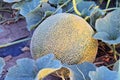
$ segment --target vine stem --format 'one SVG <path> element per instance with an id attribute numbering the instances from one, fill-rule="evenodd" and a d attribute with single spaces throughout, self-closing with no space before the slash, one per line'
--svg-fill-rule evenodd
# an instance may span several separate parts
<path id="1" fill-rule="evenodd" d="M 79 16 L 83 15 L 78 11 L 77 7 L 76 0 L 72 0 L 73 6 L 73 8 L 76 14 L 78 14 Z"/>
<path id="2" fill-rule="evenodd" d="M 112 8 L 110 8 L 102 10 L 105 12 L 117 9 L 120 9 L 116 7 Z"/>
<path id="3" fill-rule="evenodd" d="M 114 58 L 117 62 L 117 53 L 115 48 L 115 44 L 113 44 L 112 46 L 113 50 Z"/>
<path id="4" fill-rule="evenodd" d="M 58 8 L 52 15 L 56 14 L 57 12 L 58 11 L 64 6 L 70 2 L 72 0 L 67 0 L 66 2 L 59 7 Z"/>
<path id="5" fill-rule="evenodd" d="M 106 9 L 109 7 L 111 0 L 108 0 L 107 2 Z"/>
<path id="6" fill-rule="evenodd" d="M 20 40 L 9 43 L 1 45 L 0 44 L 0 48 L 8 47 L 9 46 L 20 43 L 26 41 L 30 40 L 32 38 L 27 38 Z"/>
<path id="7" fill-rule="evenodd" d="M 109 67 L 110 67 L 114 65 L 114 63 L 111 64 L 106 66 Z"/>

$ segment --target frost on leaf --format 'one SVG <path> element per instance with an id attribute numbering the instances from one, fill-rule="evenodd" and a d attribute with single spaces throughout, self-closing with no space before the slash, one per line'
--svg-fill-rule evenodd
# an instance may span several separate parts
<path id="1" fill-rule="evenodd" d="M 113 70 L 115 71 L 120 72 L 120 60 L 118 60 L 114 65 Z"/>
<path id="2" fill-rule="evenodd" d="M 90 71 L 95 71 L 96 69 L 95 65 L 91 63 L 85 62 L 85 63 L 74 65 L 65 65 L 67 69 L 68 68 L 70 71 L 70 79 L 73 80 L 90 80 L 89 75 L 88 75 Z"/>
<path id="3" fill-rule="evenodd" d="M 108 67 L 103 66 L 98 68 L 97 67 L 96 71 L 91 71 L 90 70 L 89 75 L 91 79 L 92 80 L 117 80 L 118 73 L 116 71 L 112 71 L 107 68 Z"/>
<path id="4" fill-rule="evenodd" d="M 54 55 L 53 54 L 49 54 L 47 55 L 46 55 L 36 60 L 25 58 L 17 60 L 16 65 L 10 68 L 5 78 L 5 80 L 15 80 L 13 79 L 18 80 L 36 80 L 34 79 L 38 80 L 43 78 L 52 72 L 56 70 L 61 68 L 61 66 L 62 66 L 60 61 L 54 59 Z M 41 73 L 41 74 L 37 76 L 38 72 Z M 49 71 L 46 73 L 44 72 Z"/>
<path id="5" fill-rule="evenodd" d="M 77 7 L 80 12 L 81 12 L 82 16 L 90 16 L 90 15 L 93 10 L 92 6 L 93 7 L 97 6 L 96 5 L 94 1 L 86 1 L 82 0 L 78 2 Z"/>
<path id="6" fill-rule="evenodd" d="M 30 12 L 36 8 L 36 7 L 40 5 L 40 0 L 23 0 L 17 3 L 13 4 L 12 8 L 15 9 L 20 10 L 20 14 L 24 16 L 24 17 Z"/>
<path id="7" fill-rule="evenodd" d="M 42 3 L 41 5 L 42 7 L 39 6 L 37 7 L 26 15 L 25 18 L 26 18 L 27 26 L 28 30 L 30 30 L 37 26 L 41 21 L 47 17 L 48 17 L 46 13 L 46 12 L 50 11 L 52 15 L 52 12 L 56 11 L 55 10 L 55 8 L 50 6 L 50 4 L 46 3 Z"/>
<path id="8" fill-rule="evenodd" d="M 97 32 L 94 36 L 95 39 L 102 40 L 102 41 L 107 43 L 110 44 L 116 44 L 120 43 L 120 9 L 116 10 L 115 10 L 109 13 L 103 18 L 101 18 L 96 21 L 95 28 Z"/>

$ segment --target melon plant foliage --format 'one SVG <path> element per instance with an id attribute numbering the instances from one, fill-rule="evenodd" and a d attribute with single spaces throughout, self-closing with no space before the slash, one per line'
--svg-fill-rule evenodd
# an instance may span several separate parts
<path id="1" fill-rule="evenodd" d="M 120 75 L 119 77 L 120 73 L 120 59 L 117 61 L 116 62 L 113 67 L 113 70 L 119 73 L 118 74 L 118 75 L 116 80 L 120 80 Z"/>
<path id="2" fill-rule="evenodd" d="M 105 79 L 112 80 L 120 80 L 118 79 L 119 77 L 119 71 L 117 68 L 116 71 L 112 71 L 110 70 L 106 67 L 105 66 L 97 67 L 93 64 L 91 63 L 86 62 L 81 64 L 73 65 L 62 64 L 59 60 L 54 59 L 54 55 L 53 54 L 49 54 L 47 55 L 46 55 L 36 60 L 25 58 L 17 60 L 17 64 L 9 69 L 6 78 L 5 76 L 5 80 L 15 80 L 13 79 L 20 80 L 44 80 L 45 77 L 51 73 L 57 70 L 58 70 L 63 67 L 67 68 L 70 72 L 70 76 L 69 74 L 70 80 L 107 80 Z M 118 65 L 118 61 L 116 64 Z M 43 71 L 46 70 L 48 71 Z"/>
<path id="3" fill-rule="evenodd" d="M 94 36 L 95 39 L 102 40 L 102 41 L 107 43 L 110 44 L 116 44 L 120 43 L 120 9 L 116 9 L 118 10 L 115 10 L 106 15 L 104 18 L 100 18 L 96 21 L 95 28 L 97 31 L 97 32 Z"/>
<path id="4" fill-rule="evenodd" d="M 0 75 L 1 75 L 3 68 L 5 65 L 5 60 L 4 62 L 3 58 L 0 58 Z"/>
<path id="5" fill-rule="evenodd" d="M 113 70 L 119 72 L 120 74 L 120 60 L 116 61 L 116 63 L 114 65 Z"/>
<path id="6" fill-rule="evenodd" d="M 36 60 L 25 58 L 17 60 L 16 65 L 10 68 L 5 78 L 5 80 L 15 80 L 13 79 L 20 80 L 34 80 L 36 77 L 38 72 L 43 69 L 49 69 L 47 70 L 52 69 L 54 69 L 48 73 L 43 73 L 45 72 L 42 73 L 41 71 L 41 75 L 44 74 L 44 76 L 40 77 L 41 79 L 48 75 L 48 74 L 53 72 L 53 71 L 61 68 L 62 66 L 60 61 L 54 59 L 54 55 L 53 54 L 49 54 L 47 55 L 42 57 Z"/>
<path id="7" fill-rule="evenodd" d="M 100 17 L 104 15 L 105 15 L 106 12 L 99 8 L 94 1 L 80 0 L 76 0 L 77 4 L 75 5 L 73 5 L 71 0 L 2 0 L 5 2 L 11 3 L 13 4 L 12 8 L 18 10 L 21 15 L 25 17 L 27 24 L 28 31 L 36 27 L 44 20 L 49 16 L 59 13 L 69 13 L 76 14 L 76 13 L 73 8 L 73 6 L 76 6 L 78 10 L 82 15 L 81 16 L 85 18 L 88 17 L 90 18 L 90 23 L 95 29 L 97 33 L 94 36 L 95 39 L 101 40 L 109 44 L 116 44 L 120 43 L 120 9 L 116 10 L 113 11 L 109 13 L 103 18 L 98 18 Z M 106 67 L 105 66 L 97 67 L 94 64 L 86 62 L 81 64 L 71 65 L 63 64 L 58 60 L 55 59 L 53 54 L 48 54 L 36 60 L 32 59 L 25 58 L 17 60 L 16 65 L 15 65 L 9 69 L 7 74 L 5 78 L 5 80 L 41 80 L 47 76 L 48 75 L 57 70 L 58 70 L 63 67 L 67 68 L 70 72 L 70 74 L 69 76 L 71 80 L 120 80 L 120 60 L 118 60 L 115 64 L 113 68 L 114 71 L 110 70 Z M 0 75 L 2 72 L 3 68 L 5 64 L 4 60 L 1 57 L 0 60 Z M 120 7 L 120 1 L 118 0 L 116 0 L 117 7 Z M 45 70 L 48 70 L 46 74 L 45 71 Z M 1 32 L 2 32 L 1 28 L 0 31 Z"/>
<path id="8" fill-rule="evenodd" d="M 48 16 L 50 16 L 53 12 L 54 10 L 55 12 L 55 8 L 50 6 L 51 5 L 47 3 L 43 3 L 42 5 L 41 3 L 42 7 L 38 7 L 33 10 L 25 16 L 27 24 L 27 25 L 28 30 L 33 29 L 31 28 L 38 25 L 36 24 L 38 24 L 44 19 Z M 31 26 L 33 27 L 30 27 Z"/>
<path id="9" fill-rule="evenodd" d="M 90 71 L 89 75 L 91 79 L 92 80 L 116 80 L 118 77 L 118 72 L 114 71 L 110 71 L 109 69 L 104 66 L 97 68 L 96 71 Z"/>
<path id="10" fill-rule="evenodd" d="M 116 65 L 118 65 L 116 69 L 113 71 L 110 70 L 106 67 L 105 66 L 97 67 L 93 64 L 91 63 L 85 62 L 81 64 L 75 65 L 66 65 L 66 69 L 67 67 L 70 71 L 72 75 L 70 75 L 70 80 L 119 80 L 120 78 L 119 74 L 120 76 L 120 65 L 119 63 L 120 63 L 119 59 L 116 63 Z M 119 71 L 118 69 L 119 67 Z"/>
<path id="11" fill-rule="evenodd" d="M 34 28 L 40 24 L 44 19 L 51 15 L 58 13 L 64 13 L 64 12 L 76 14 L 73 8 L 73 6 L 72 1 L 70 0 L 3 0 L 6 2 L 12 2 L 10 3 L 14 2 L 13 6 L 11 7 L 14 9 L 16 9 L 20 11 L 20 14 L 24 16 L 26 20 L 27 24 L 28 31 L 29 30 L 30 30 Z M 87 17 L 92 17 L 91 23 L 94 24 L 96 19 L 97 18 L 102 15 L 104 15 L 105 12 L 100 9 L 101 8 L 96 8 L 97 5 L 96 5 L 94 1 L 88 1 L 80 0 L 76 0 L 76 5 L 73 5 L 75 6 L 79 9 L 77 10 L 80 11 L 82 15 L 80 16 Z M 96 14 L 94 13 L 95 11 L 99 13 L 100 14 Z M 96 16 L 96 18 L 95 18 L 91 16 Z"/>
<path id="12" fill-rule="evenodd" d="M 120 7 L 120 0 L 116 0 L 116 7 Z"/>
<path id="13" fill-rule="evenodd" d="M 96 70 L 96 66 L 91 63 L 85 62 L 84 63 L 76 65 L 65 65 L 65 67 L 69 69 L 71 74 L 70 77 L 71 80 L 90 80 L 89 73 L 91 71 L 95 71 Z"/>
<path id="14" fill-rule="evenodd" d="M 15 3 L 12 7 L 13 9 L 17 9 L 20 10 L 20 14 L 24 16 L 25 16 L 30 12 L 36 8 L 40 5 L 40 0 L 22 0 L 22 1 Z"/>

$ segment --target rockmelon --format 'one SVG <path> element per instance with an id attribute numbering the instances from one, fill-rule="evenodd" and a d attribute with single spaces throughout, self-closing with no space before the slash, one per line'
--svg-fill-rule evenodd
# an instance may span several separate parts
<path id="1" fill-rule="evenodd" d="M 70 64 L 76 64 L 84 62 L 93 62 L 96 56 L 97 51 L 98 47 L 98 43 L 97 40 L 93 39 L 94 30 L 92 28 L 84 19 L 76 15 L 68 13 L 60 13 L 51 16 L 44 20 L 36 29 L 33 34 L 31 41 L 31 46 L 30 44 L 31 52 L 32 56 L 36 59 L 47 54 L 51 53 L 55 54 L 55 57 L 63 63 Z"/>

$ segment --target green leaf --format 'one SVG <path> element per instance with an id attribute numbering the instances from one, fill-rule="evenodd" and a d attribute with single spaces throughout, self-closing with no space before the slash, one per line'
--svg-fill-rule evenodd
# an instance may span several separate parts
<path id="1" fill-rule="evenodd" d="M 59 60 L 55 60 L 54 57 L 54 55 L 52 54 L 48 54 L 47 56 L 43 56 L 43 57 L 36 60 L 36 64 L 39 70 L 40 70 L 36 77 L 37 80 L 40 80 L 47 76 L 49 74 L 61 68 L 62 66 L 60 61 Z M 47 61 L 47 65 L 46 63 Z"/>
<path id="2" fill-rule="evenodd" d="M 15 80 L 13 79 L 18 80 L 35 80 L 35 78 L 39 78 L 38 73 L 44 73 L 45 74 L 39 74 L 44 76 L 41 77 L 43 78 L 47 75 L 51 73 L 49 72 L 52 72 L 60 68 L 61 68 L 62 65 L 60 61 L 56 60 L 55 59 L 53 54 L 49 54 L 47 55 L 46 55 L 36 60 L 36 61 L 32 59 L 25 58 L 17 60 L 16 65 L 12 67 L 9 69 L 7 74 L 5 78 L 5 80 Z M 43 72 L 47 71 L 48 69 L 48 73 L 45 73 Z"/>
<path id="3" fill-rule="evenodd" d="M 2 0 L 5 2 L 11 3 L 15 2 L 24 1 L 22 0 Z"/>
<path id="4" fill-rule="evenodd" d="M 51 15 L 50 11 L 51 12 L 54 12 L 55 10 L 56 9 L 52 7 L 47 3 L 42 3 L 41 6 L 43 7 L 38 7 L 36 8 L 30 12 L 25 16 L 27 24 L 27 26 L 28 30 L 34 29 L 33 28 L 33 27 L 40 23 L 43 19 Z"/>
<path id="5" fill-rule="evenodd" d="M 118 74 L 116 71 L 112 71 L 107 68 L 108 67 L 103 66 L 98 68 L 97 67 L 96 71 L 91 71 L 89 72 L 89 76 L 91 79 L 92 80 L 117 80 Z"/>
<path id="6" fill-rule="evenodd" d="M 120 7 L 120 0 L 116 0 L 116 7 Z"/>
<path id="7" fill-rule="evenodd" d="M 20 80 L 34 80 L 34 79 L 37 74 L 38 70 L 37 71 L 37 66 L 35 65 L 35 61 L 31 59 L 26 58 L 18 60 L 17 61 L 16 63 L 18 64 L 16 65 L 9 69 L 9 70 L 5 78 L 5 80 L 15 80 L 13 79 Z"/>
<path id="8" fill-rule="evenodd" d="M 59 1 L 61 0 L 48 0 L 50 4 L 59 4 Z"/>
<path id="9" fill-rule="evenodd" d="M 27 24 L 27 29 L 30 31 L 33 26 L 37 26 L 35 25 L 38 24 L 39 20 L 40 22 L 44 14 L 41 12 L 40 7 L 39 7 L 35 9 L 26 15 L 25 17 Z"/>
<path id="10" fill-rule="evenodd" d="M 115 71 L 120 72 L 120 60 L 118 60 L 114 65 L 113 70 Z"/>
<path id="11" fill-rule="evenodd" d="M 71 13 L 74 12 L 73 7 L 72 1 L 71 1 L 67 3 L 68 4 L 62 7 L 62 12 L 66 12 L 69 13 L 67 12 Z"/>
<path id="12" fill-rule="evenodd" d="M 5 62 L 2 57 L 1 59 L 0 57 L 0 75 L 2 71 L 4 66 L 5 66 Z"/>
<path id="13" fill-rule="evenodd" d="M 109 13 L 103 18 L 101 18 L 96 21 L 95 28 L 97 32 L 94 36 L 95 39 L 102 40 L 102 41 L 107 43 L 110 44 L 116 44 L 120 43 L 120 9 L 116 9 L 118 10 L 115 10 Z"/>
<path id="14" fill-rule="evenodd" d="M 105 12 L 99 8 L 95 9 L 97 8 L 93 8 L 93 10 L 90 15 L 90 26 L 91 24 L 93 28 L 95 28 L 95 24 L 97 19 L 105 15 L 106 12 Z"/>
<path id="15" fill-rule="evenodd" d="M 59 13 L 66 12 L 72 12 L 73 10 L 72 6 L 73 8 L 72 1 L 68 0 L 49 0 L 49 3 L 52 4 L 60 10 L 56 11 Z"/>
<path id="16" fill-rule="evenodd" d="M 58 3 L 60 5 L 64 4 L 66 1 L 69 1 L 67 0 L 59 0 Z"/>
<path id="17" fill-rule="evenodd" d="M 55 68 L 53 69 L 57 68 L 61 68 L 62 66 L 60 61 L 58 60 L 53 59 L 56 57 L 52 54 L 48 54 L 47 56 L 44 56 L 36 60 L 36 64 L 39 70 L 43 69 L 44 68 Z"/>
<path id="18" fill-rule="evenodd" d="M 91 12 L 93 12 L 93 8 L 97 6 L 96 5 L 94 1 L 88 1 L 80 0 L 76 0 L 76 2 L 77 8 L 80 13 L 82 13 L 82 15 L 83 17 L 88 16 L 90 16 Z M 70 2 L 66 4 L 66 5 L 62 7 L 64 13 L 65 12 L 75 13 L 73 8 L 73 4 L 71 0 Z"/>
<path id="19" fill-rule="evenodd" d="M 89 76 L 88 75 L 90 71 L 95 71 L 96 69 L 95 65 L 91 63 L 86 62 L 81 64 L 75 65 L 66 65 L 66 69 L 67 67 L 70 71 L 71 76 L 70 74 L 70 76 L 71 80 L 90 80 Z"/>
<path id="20" fill-rule="evenodd" d="M 82 16 L 90 16 L 91 12 L 93 11 L 92 8 L 96 6 L 96 5 L 94 1 L 88 1 L 80 0 L 77 5 L 77 7 L 79 11 L 80 13 L 81 11 Z"/>
<path id="21" fill-rule="evenodd" d="M 12 8 L 15 9 L 16 9 L 20 10 L 20 14 L 24 16 L 25 16 L 30 12 L 40 5 L 40 0 L 23 0 L 17 3 L 13 4 Z"/>

